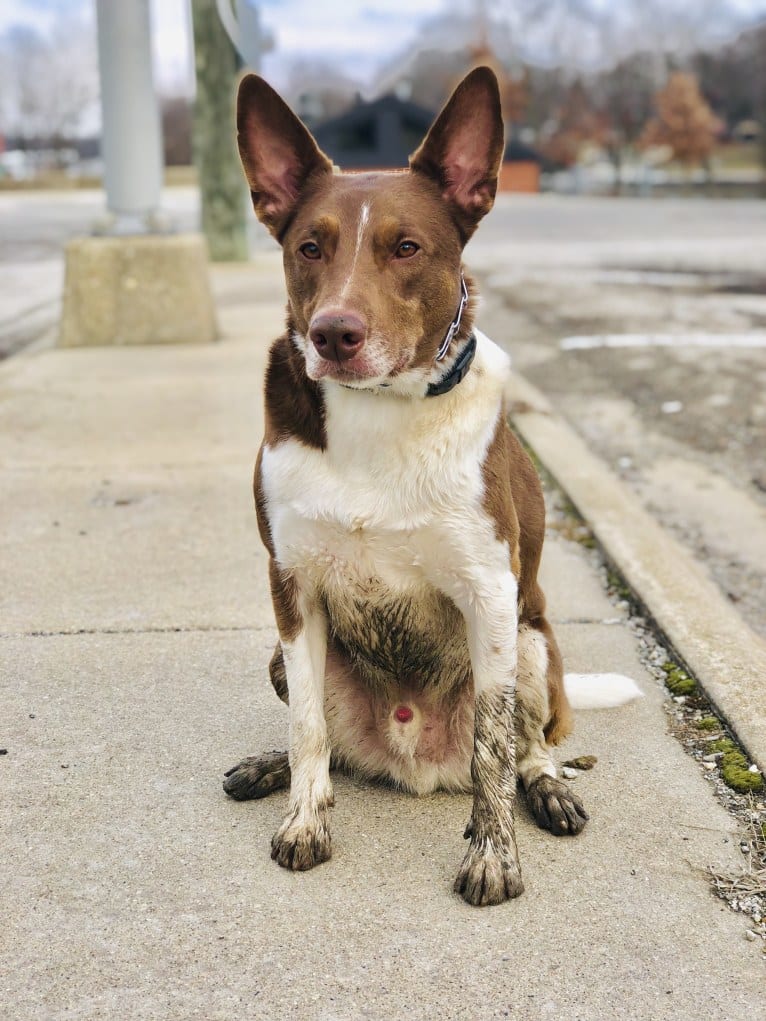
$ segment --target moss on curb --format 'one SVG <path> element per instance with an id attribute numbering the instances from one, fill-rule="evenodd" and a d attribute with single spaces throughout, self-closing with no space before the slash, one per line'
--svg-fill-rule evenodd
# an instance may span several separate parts
<path id="1" fill-rule="evenodd" d="M 688 696 L 696 693 L 697 689 L 696 682 L 683 670 L 676 663 L 668 662 L 662 668 L 666 674 L 666 685 L 670 691 L 675 696 Z"/>
<path id="2" fill-rule="evenodd" d="M 712 742 L 710 746 L 710 752 L 720 752 L 727 753 L 733 751 L 737 751 L 737 748 L 734 742 L 728 737 L 724 737 Z"/>
<path id="3" fill-rule="evenodd" d="M 764 789 L 764 781 L 762 775 L 758 772 L 750 772 L 747 759 L 737 746 L 734 741 L 729 738 L 723 738 L 711 743 L 709 751 L 723 753 L 720 765 L 721 775 L 725 783 L 738 793 L 758 793 Z"/>
<path id="4" fill-rule="evenodd" d="M 763 790 L 764 784 L 762 775 L 758 772 L 751 772 L 748 767 L 747 760 L 743 754 L 737 751 L 724 754 L 721 766 L 721 774 L 725 783 L 734 790 L 740 793 L 756 793 Z"/>
<path id="5" fill-rule="evenodd" d="M 616 596 L 633 606 L 637 605 L 636 597 L 618 572 L 607 564 L 606 570 L 608 587 Z"/>
<path id="6" fill-rule="evenodd" d="M 695 725 L 699 730 L 708 731 L 714 731 L 720 729 L 721 725 L 717 718 L 710 716 L 706 716 L 696 721 Z"/>

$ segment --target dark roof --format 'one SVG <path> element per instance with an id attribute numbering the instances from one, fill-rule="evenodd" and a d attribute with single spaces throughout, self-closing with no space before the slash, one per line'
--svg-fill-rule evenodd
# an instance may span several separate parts
<path id="1" fill-rule="evenodd" d="M 505 149 L 504 158 L 504 162 L 533 162 L 539 164 L 542 162 L 542 158 L 536 151 L 519 140 L 515 138 L 511 138 L 508 142 Z"/>
<path id="2" fill-rule="evenodd" d="M 401 100 L 390 94 L 371 102 L 360 101 L 345 113 L 318 125 L 313 132 L 320 146 L 340 167 L 363 168 L 407 167 L 409 156 L 417 147 L 433 121 L 434 115 L 429 111 L 413 103 Z"/>
<path id="3" fill-rule="evenodd" d="M 400 100 L 391 93 L 371 102 L 358 101 L 356 105 L 343 114 L 319 124 L 313 132 L 320 147 L 342 168 L 356 169 L 406 167 L 410 155 L 419 145 L 435 118 L 432 112 L 411 102 Z M 504 160 L 512 162 L 541 162 L 540 156 L 531 148 L 515 138 L 511 138 L 506 146 Z"/>

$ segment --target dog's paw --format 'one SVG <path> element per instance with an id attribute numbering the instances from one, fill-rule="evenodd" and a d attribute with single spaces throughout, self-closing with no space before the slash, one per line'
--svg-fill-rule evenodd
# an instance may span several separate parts
<path id="1" fill-rule="evenodd" d="M 280 866 L 295 871 L 303 871 L 308 870 L 331 858 L 331 841 L 326 810 L 320 809 L 312 817 L 309 823 L 299 821 L 294 812 L 288 815 L 272 839 L 271 856 Z"/>
<path id="2" fill-rule="evenodd" d="M 484 841 L 479 845 L 471 844 L 462 864 L 454 885 L 455 892 L 460 894 L 466 902 L 474 906 L 494 905 L 519 896 L 524 888 L 515 848 L 500 852 L 488 841 Z"/>
<path id="3" fill-rule="evenodd" d="M 542 775 L 532 782 L 527 791 L 528 804 L 539 826 L 548 830 L 555 835 L 576 835 L 583 829 L 589 817 L 580 800 L 565 783 L 553 777 Z"/>
<path id="4" fill-rule="evenodd" d="M 288 787 L 290 783 L 290 770 L 287 753 L 272 752 L 261 756 L 252 756 L 244 759 L 226 772 L 223 784 L 224 791 L 235 800 L 261 799 L 276 790 Z"/>

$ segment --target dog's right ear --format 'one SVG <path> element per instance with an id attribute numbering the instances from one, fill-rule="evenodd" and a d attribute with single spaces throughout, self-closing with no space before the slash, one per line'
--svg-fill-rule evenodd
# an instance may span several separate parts
<path id="1" fill-rule="evenodd" d="M 292 216 L 302 190 L 314 175 L 332 173 L 332 163 L 318 147 L 309 131 L 268 83 L 257 75 L 249 74 L 242 79 L 239 88 L 237 106 L 237 120 L 239 152 L 250 189 L 255 213 L 277 240 L 281 238 Z"/>

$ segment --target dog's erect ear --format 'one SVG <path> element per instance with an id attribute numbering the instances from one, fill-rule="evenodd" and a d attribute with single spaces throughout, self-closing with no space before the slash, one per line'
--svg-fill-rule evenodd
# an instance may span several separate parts
<path id="1" fill-rule="evenodd" d="M 452 205 L 467 234 L 471 235 L 479 220 L 492 208 L 497 186 L 497 180 L 504 147 L 503 124 L 498 84 L 494 74 L 488 67 L 479 67 L 471 72 L 458 86 L 416 152 L 410 157 L 410 166 L 413 171 L 427 175 L 437 182 L 445 199 Z"/>
<path id="2" fill-rule="evenodd" d="M 309 131 L 270 85 L 257 75 L 248 74 L 241 81 L 238 94 L 237 111 L 238 144 L 243 167 L 250 188 L 256 215 L 279 241 L 291 218 L 301 192 L 314 175 L 332 173 L 332 162 L 319 149 Z"/>

